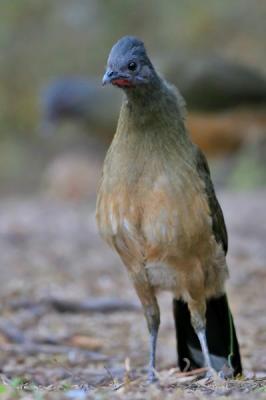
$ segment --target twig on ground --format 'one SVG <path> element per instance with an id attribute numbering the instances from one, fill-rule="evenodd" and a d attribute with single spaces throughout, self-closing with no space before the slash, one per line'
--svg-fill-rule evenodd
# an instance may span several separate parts
<path id="1" fill-rule="evenodd" d="M 108 313 L 126 311 L 139 311 L 140 307 L 136 304 L 119 299 L 113 298 L 89 298 L 83 301 L 70 300 L 66 299 L 55 298 L 51 297 L 51 298 L 42 299 L 36 303 L 26 299 L 13 301 L 9 305 L 12 309 L 29 308 L 36 308 L 37 305 L 43 304 L 54 309 L 59 312 L 70 312 L 77 313 L 81 312 L 96 313 Z"/>
<path id="2" fill-rule="evenodd" d="M 203 373 L 207 372 L 207 368 L 203 367 L 205 368 L 200 368 L 189 371 L 183 372 L 177 372 L 176 376 L 178 377 L 182 377 L 195 376 L 205 374 Z"/>
<path id="3" fill-rule="evenodd" d="M 74 347 L 68 346 L 59 346 L 39 344 L 30 342 L 23 343 L 17 344 L 12 343 L 0 344 L 0 351 L 19 354 L 33 355 L 42 353 L 45 354 L 67 354 L 70 352 L 75 351 L 85 356 L 88 360 L 93 361 L 106 361 L 109 359 L 106 355 L 96 352 L 80 349 Z"/>

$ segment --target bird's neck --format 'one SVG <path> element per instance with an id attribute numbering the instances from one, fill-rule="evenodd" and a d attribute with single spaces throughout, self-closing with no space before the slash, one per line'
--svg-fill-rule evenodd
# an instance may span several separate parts
<path id="1" fill-rule="evenodd" d="M 130 106 L 133 110 L 135 109 L 137 113 L 139 108 L 144 109 L 147 113 L 151 107 L 153 109 L 155 105 L 162 96 L 162 92 L 166 94 L 165 91 L 166 86 L 164 81 L 155 73 L 149 84 L 141 85 L 134 88 L 127 89 L 125 90 L 127 101 Z"/>
<path id="2" fill-rule="evenodd" d="M 150 183 L 159 175 L 168 171 L 183 170 L 177 165 L 189 164 L 193 159 L 191 143 L 184 126 L 183 107 L 182 99 L 175 90 L 163 81 L 159 82 L 158 86 L 147 89 L 147 91 L 129 91 L 122 105 L 121 109 L 116 133 L 106 158 L 105 167 L 106 174 L 110 187 L 120 182 L 138 182 L 141 176 L 150 177 Z"/>
<path id="3" fill-rule="evenodd" d="M 133 89 L 128 89 L 121 108 L 116 135 L 121 141 L 123 137 L 126 141 L 130 141 L 130 137 L 138 137 L 138 141 L 140 145 L 144 142 L 152 142 L 153 146 L 170 143 L 175 147 L 185 145 L 189 140 L 184 125 L 184 102 L 181 96 L 178 92 L 175 87 L 171 86 L 165 81 L 158 77 L 149 85 Z"/>

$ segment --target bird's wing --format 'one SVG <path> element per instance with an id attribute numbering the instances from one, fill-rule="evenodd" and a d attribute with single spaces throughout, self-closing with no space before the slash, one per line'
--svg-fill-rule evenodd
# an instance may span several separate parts
<path id="1" fill-rule="evenodd" d="M 204 181 L 205 185 L 206 195 L 207 193 L 208 202 L 211 214 L 212 222 L 212 227 L 215 238 L 217 242 L 222 244 L 223 249 L 226 255 L 228 248 L 228 238 L 227 231 L 222 210 L 218 201 L 216 197 L 215 193 L 211 179 L 209 167 L 206 159 L 204 155 L 199 148 L 195 146 L 196 156 L 196 160 L 197 168 L 200 178 Z"/>

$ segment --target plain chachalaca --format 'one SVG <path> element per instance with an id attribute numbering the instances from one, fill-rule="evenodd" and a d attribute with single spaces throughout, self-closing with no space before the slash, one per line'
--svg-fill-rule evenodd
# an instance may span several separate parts
<path id="1" fill-rule="evenodd" d="M 59 123 L 66 120 L 81 122 L 87 128 L 91 131 L 106 137 L 109 139 L 110 132 L 115 126 L 121 102 L 121 94 L 118 92 L 114 93 L 110 90 L 105 91 L 99 84 L 98 79 L 90 79 L 82 77 L 68 76 L 69 77 L 59 78 L 53 81 L 44 88 L 41 94 L 41 105 L 42 130 L 47 131 L 51 130 Z M 102 109 L 106 110 L 104 117 L 102 114 Z"/>
<path id="2" fill-rule="evenodd" d="M 215 195 L 207 162 L 203 154 L 191 141 L 185 127 L 184 102 L 177 90 L 158 75 L 146 53 L 143 42 L 130 36 L 118 41 L 111 50 L 102 84 L 110 83 L 124 90 L 125 94 L 115 135 L 105 160 L 97 200 L 97 221 L 101 235 L 117 252 L 125 265 L 143 307 L 150 335 L 149 380 L 154 381 L 156 343 L 160 320 L 160 313 L 156 297 L 158 290 L 172 291 L 174 301 L 174 315 L 177 331 L 179 367 L 183 370 L 189 364 L 190 368 L 205 366 L 211 371 L 219 371 L 227 365 L 234 376 L 241 372 L 240 354 L 232 317 L 227 302 L 224 286 L 228 273 L 226 261 L 227 235 L 223 214 Z"/>
<path id="3" fill-rule="evenodd" d="M 210 111 L 214 112 L 228 110 L 242 107 L 254 109 L 262 106 L 266 104 L 266 78 L 262 71 L 253 66 L 247 64 L 243 64 L 220 57 L 210 55 L 198 56 L 194 55 L 190 56 L 169 57 L 170 58 L 163 69 L 164 73 L 170 81 L 176 84 L 182 94 L 185 98 L 190 110 L 205 111 Z"/>

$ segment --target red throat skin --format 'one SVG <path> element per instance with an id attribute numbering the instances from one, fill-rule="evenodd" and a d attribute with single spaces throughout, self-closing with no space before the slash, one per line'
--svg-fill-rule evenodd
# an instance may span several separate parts
<path id="1" fill-rule="evenodd" d="M 120 78 L 114 80 L 113 79 L 112 84 L 117 86 L 121 88 L 125 87 L 130 88 L 134 87 L 130 81 L 126 79 Z"/>

